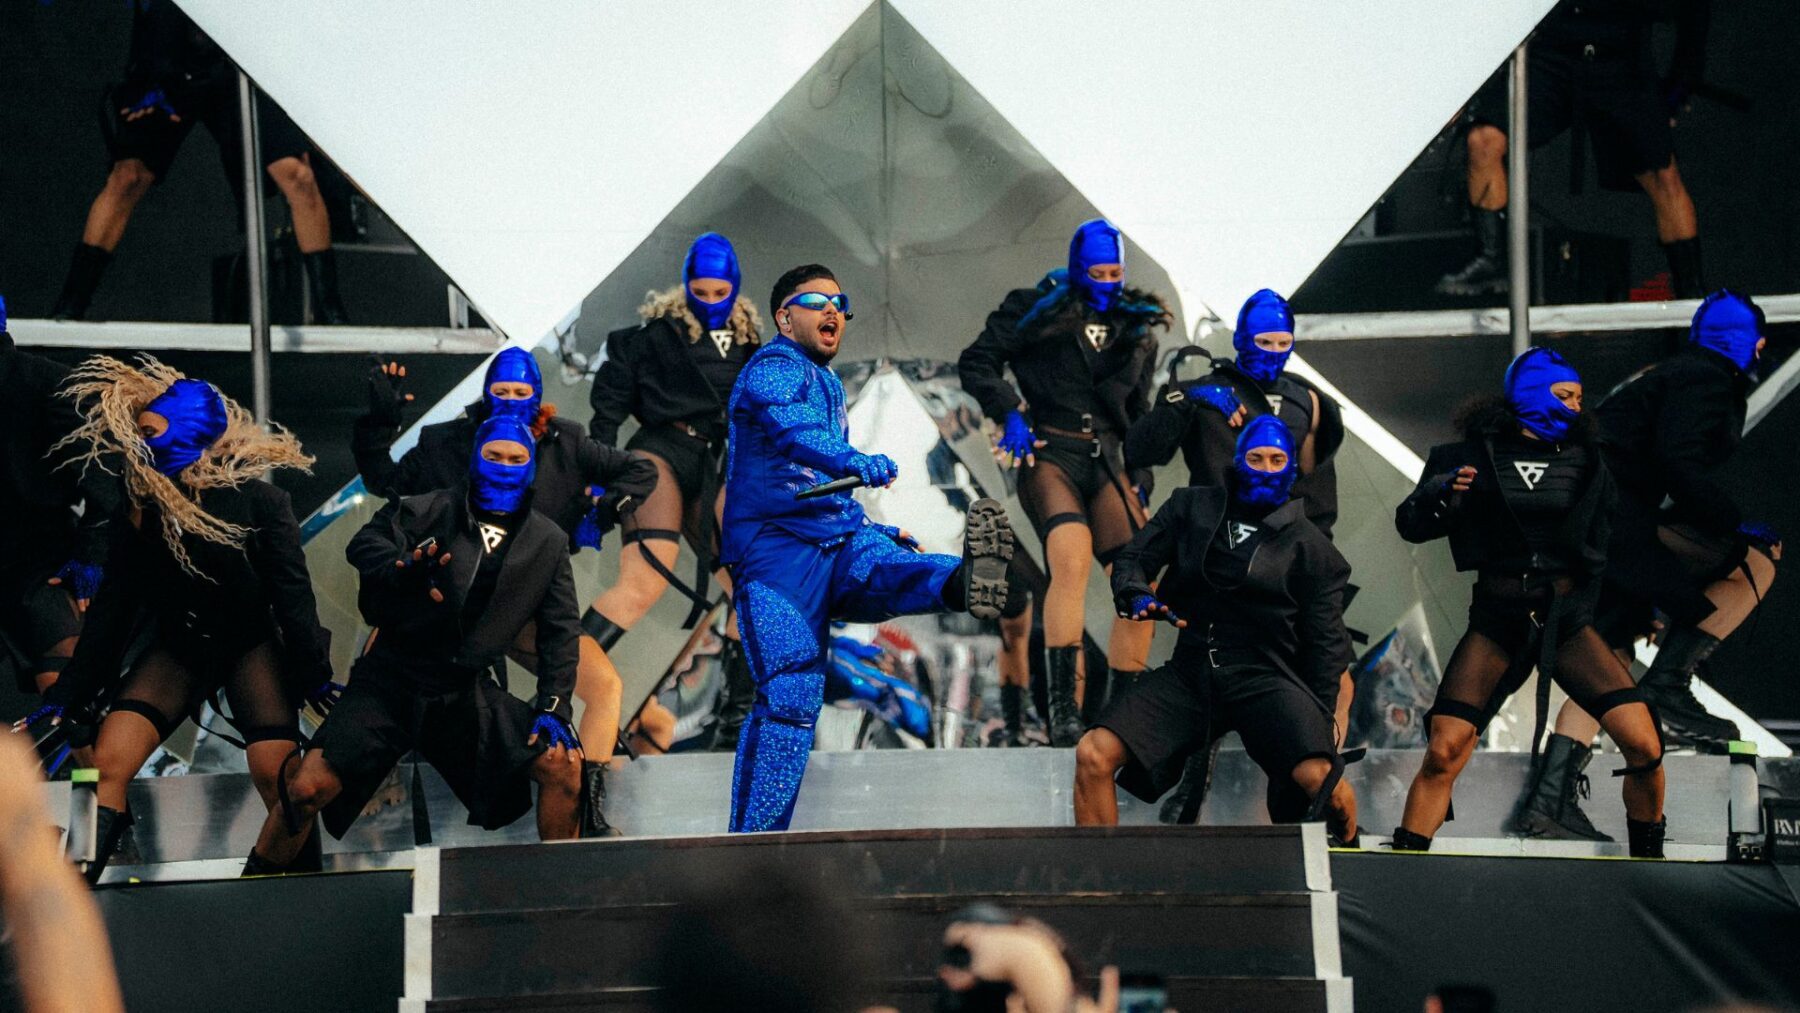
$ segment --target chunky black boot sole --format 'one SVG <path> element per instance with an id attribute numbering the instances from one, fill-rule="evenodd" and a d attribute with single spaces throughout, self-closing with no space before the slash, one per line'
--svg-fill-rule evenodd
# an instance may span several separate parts
<path id="1" fill-rule="evenodd" d="M 1007 602 L 1007 573 L 1014 550 L 1014 536 L 1003 506 L 995 500 L 983 498 L 976 501 L 970 506 L 966 519 L 962 566 L 966 588 L 966 605 L 968 613 L 977 619 L 991 620 L 999 617 Z"/>

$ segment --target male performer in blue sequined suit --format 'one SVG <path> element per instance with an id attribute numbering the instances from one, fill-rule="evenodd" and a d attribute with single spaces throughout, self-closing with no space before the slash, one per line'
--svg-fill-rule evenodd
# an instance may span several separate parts
<path id="1" fill-rule="evenodd" d="M 899 615 L 962 610 L 984 619 L 996 618 L 1005 598 L 1005 574 L 1014 544 L 1002 507 L 991 500 L 979 500 L 969 508 L 963 557 L 920 553 L 916 541 L 898 528 L 872 523 L 848 491 L 803 500 L 795 494 L 818 484 L 853 475 L 872 488 L 892 484 L 898 468 L 886 455 L 861 453 L 849 443 L 844 390 L 828 364 L 837 353 L 850 317 L 849 301 L 828 268 L 809 264 L 784 273 L 774 288 L 769 306 L 779 333 L 748 361 L 734 387 L 729 406 L 729 447 L 721 558 L 731 573 L 739 628 L 757 685 L 756 701 L 739 739 L 729 827 L 733 833 L 787 828 L 813 740 L 814 722 L 822 705 L 830 621 L 879 622 Z"/>

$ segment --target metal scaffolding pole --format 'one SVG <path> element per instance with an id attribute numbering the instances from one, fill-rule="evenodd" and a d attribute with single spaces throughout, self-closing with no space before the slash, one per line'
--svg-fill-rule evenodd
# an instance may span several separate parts
<path id="1" fill-rule="evenodd" d="M 270 332 L 267 281 L 267 258 L 262 177 L 263 163 L 255 104 L 255 85 L 240 68 L 238 78 L 241 123 L 245 221 L 245 250 L 248 285 L 248 311 L 251 333 L 252 407 L 257 422 L 267 428 L 270 416 Z"/>
<path id="2" fill-rule="evenodd" d="M 1521 354 L 1531 346 L 1530 308 L 1529 199 L 1528 156 L 1527 41 L 1517 46 L 1510 60 L 1508 155 L 1508 210 L 1509 319 L 1513 356 Z"/>

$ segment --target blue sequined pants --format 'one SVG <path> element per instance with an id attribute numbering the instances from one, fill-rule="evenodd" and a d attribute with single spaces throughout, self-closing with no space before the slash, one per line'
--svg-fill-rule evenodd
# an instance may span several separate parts
<path id="1" fill-rule="evenodd" d="M 941 595 L 944 583 L 960 563 L 960 557 L 912 552 L 873 527 L 863 527 L 844 542 L 826 546 L 803 542 L 772 528 L 762 531 L 731 569 L 739 631 L 757 686 L 756 701 L 740 735 L 734 771 L 729 829 L 734 833 L 788 828 L 813 740 L 814 722 L 823 703 L 826 649 L 830 621 L 878 622 L 902 615 L 945 611 Z"/>

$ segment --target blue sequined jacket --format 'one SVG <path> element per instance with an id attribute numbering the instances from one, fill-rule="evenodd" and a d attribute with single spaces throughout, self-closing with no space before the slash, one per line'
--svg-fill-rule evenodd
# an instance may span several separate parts
<path id="1" fill-rule="evenodd" d="M 729 446 L 721 560 L 728 564 L 743 558 L 743 548 L 769 526 L 816 545 L 838 542 L 867 523 L 861 505 L 848 492 L 806 500 L 795 499 L 797 491 L 850 474 L 847 463 L 857 452 L 849 443 L 844 389 L 831 369 L 815 363 L 797 343 L 778 335 L 753 355 L 734 384 L 728 408 Z"/>

